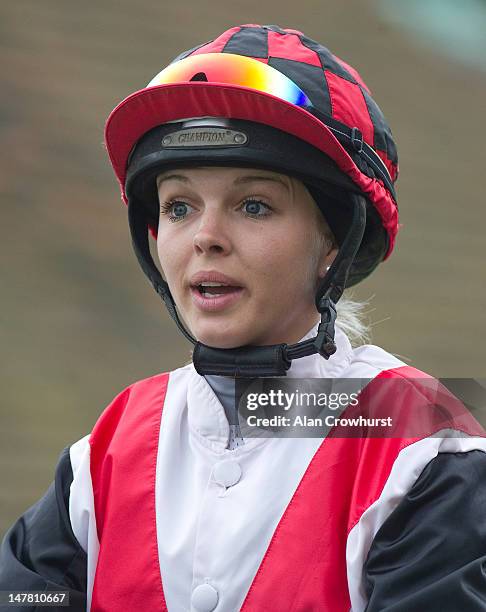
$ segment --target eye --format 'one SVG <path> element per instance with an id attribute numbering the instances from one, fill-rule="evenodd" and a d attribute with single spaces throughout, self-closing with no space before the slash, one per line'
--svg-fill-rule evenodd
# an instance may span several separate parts
<path id="1" fill-rule="evenodd" d="M 260 218 L 269 216 L 273 210 L 267 204 L 260 200 L 256 198 L 247 198 L 243 203 L 242 208 L 246 215 L 252 218 Z"/>
<path id="2" fill-rule="evenodd" d="M 173 200 L 161 203 L 160 208 L 160 213 L 168 215 L 169 222 L 175 222 L 183 220 L 190 212 L 191 210 L 195 210 L 189 204 L 183 201 L 179 200 Z"/>

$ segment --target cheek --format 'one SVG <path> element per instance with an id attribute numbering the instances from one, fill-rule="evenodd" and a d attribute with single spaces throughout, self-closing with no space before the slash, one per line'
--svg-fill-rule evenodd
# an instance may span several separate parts
<path id="1" fill-rule="evenodd" d="M 159 229 L 157 237 L 157 252 L 158 260 L 162 269 L 164 276 L 167 276 L 167 270 L 168 266 L 166 260 L 166 252 L 167 254 L 166 245 L 166 240 L 162 232 Z"/>
<path id="2" fill-rule="evenodd" d="M 264 291 L 271 294 L 274 290 L 274 286 L 280 282 L 280 278 L 285 268 L 287 255 L 285 246 L 282 242 L 280 233 L 276 232 L 269 232 L 257 231 L 261 228 L 256 228 L 254 232 L 249 232 L 244 235 L 240 233 L 240 247 L 238 250 L 245 273 L 254 286 L 258 287 L 259 291 Z"/>
<path id="3" fill-rule="evenodd" d="M 158 257 L 162 271 L 166 279 L 169 284 L 177 277 L 180 275 L 180 271 L 184 269 L 185 265 L 184 259 L 184 255 L 187 251 L 187 247 L 182 244 L 180 239 L 176 240 L 168 231 L 159 231 L 157 239 L 157 251 Z"/>
<path id="4" fill-rule="evenodd" d="M 313 291 L 314 277 L 316 273 L 311 238 L 307 229 L 296 232 L 295 227 L 291 227 L 285 232 L 279 231 L 267 233 L 259 239 L 255 234 L 248 236 L 245 245 L 246 256 L 245 267 L 260 284 L 260 289 L 265 292 L 267 299 L 274 302 L 279 301 L 283 307 L 284 302 L 288 304 L 290 295 L 292 300 L 303 292 Z M 282 235 L 288 238 L 282 239 Z"/>

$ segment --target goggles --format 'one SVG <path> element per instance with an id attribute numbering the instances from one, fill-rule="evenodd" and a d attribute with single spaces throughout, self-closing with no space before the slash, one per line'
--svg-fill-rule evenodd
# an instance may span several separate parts
<path id="1" fill-rule="evenodd" d="M 388 170 L 378 154 L 364 140 L 359 128 L 351 128 L 319 111 L 300 87 L 284 74 L 271 66 L 254 58 L 228 53 L 208 53 L 194 55 L 174 62 L 157 74 L 148 84 L 147 88 L 160 85 L 179 84 L 197 81 L 250 88 L 274 96 L 303 109 L 311 113 L 324 123 L 337 139 L 351 155 L 359 156 L 371 167 L 371 173 L 362 170 L 372 178 L 376 176 L 382 180 L 392 195 L 396 199 L 394 187 Z"/>
<path id="2" fill-rule="evenodd" d="M 198 81 L 239 86 L 254 89 L 277 97 L 294 105 L 304 108 L 312 108 L 312 104 L 307 95 L 289 78 L 271 66 L 255 59 L 244 56 L 228 53 L 210 53 L 191 56 L 173 63 L 157 74 L 149 83 L 147 87 L 185 82 Z"/>

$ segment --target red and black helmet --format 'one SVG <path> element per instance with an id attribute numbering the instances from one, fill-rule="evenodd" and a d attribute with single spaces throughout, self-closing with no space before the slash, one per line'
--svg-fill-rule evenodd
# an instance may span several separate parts
<path id="1" fill-rule="evenodd" d="M 301 344 L 290 347 L 283 359 L 290 365 L 290 359 L 317 352 L 330 357 L 335 313 L 329 312 L 329 299 L 333 310 L 345 287 L 358 283 L 392 253 L 398 228 L 398 215 L 394 185 L 398 172 L 397 152 L 391 132 L 381 111 L 358 72 L 323 46 L 296 30 L 248 24 L 229 29 L 214 40 L 182 53 L 143 89 L 130 95 L 113 110 L 106 124 L 106 145 L 124 200 L 128 204 L 133 243 L 139 261 L 186 337 L 196 342 L 180 323 L 169 289 L 149 255 L 147 227 L 155 237 L 157 229 L 155 176 L 168 166 L 227 165 L 263 167 L 296 176 L 306 184 L 336 236 L 340 250 L 316 296 L 316 307 L 328 320 L 319 345 L 309 352 Z M 215 371 L 200 371 L 204 373 L 235 373 L 218 364 Z M 240 375 L 248 375 L 242 366 L 241 348 L 236 369 Z M 215 349 L 215 362 L 226 351 Z M 195 366 L 199 347 L 195 346 Z"/>

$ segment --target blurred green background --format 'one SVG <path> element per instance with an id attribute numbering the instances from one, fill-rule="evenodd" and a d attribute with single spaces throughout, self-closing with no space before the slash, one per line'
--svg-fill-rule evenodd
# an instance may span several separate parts
<path id="1" fill-rule="evenodd" d="M 101 411 L 120 390 L 136 380 L 179 366 L 188 358 L 189 350 L 140 270 L 131 249 L 125 211 L 102 144 L 104 119 L 121 99 L 143 85 L 182 50 L 212 38 L 229 26 L 242 23 L 270 23 L 301 29 L 359 69 L 388 118 L 399 146 L 401 174 L 398 187 L 402 227 L 395 254 L 355 292 L 356 298 L 371 298 L 374 341 L 408 362 L 435 375 L 462 377 L 485 376 L 485 315 L 486 311 L 485 246 L 486 208 L 484 204 L 486 75 L 479 42 L 472 53 L 453 53 L 470 27 L 465 20 L 448 19 L 448 33 L 434 34 L 445 18 L 440 11 L 452 3 L 421 0 L 418 14 L 416 2 L 301 0 L 297 3 L 254 0 L 169 3 L 144 0 L 133 2 L 106 0 L 84 3 L 22 0 L 1 5 L 0 185 L 2 204 L 0 344 L 2 348 L 0 424 L 0 533 L 48 488 L 60 450 L 89 432 Z M 460 3 L 464 13 L 474 4 L 484 18 L 485 2 Z"/>

